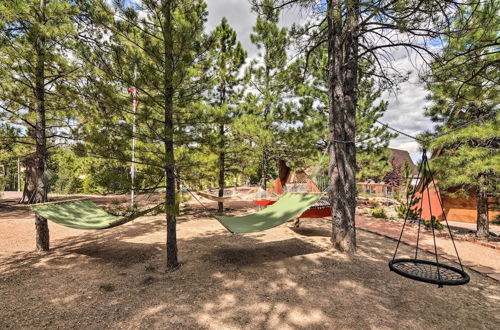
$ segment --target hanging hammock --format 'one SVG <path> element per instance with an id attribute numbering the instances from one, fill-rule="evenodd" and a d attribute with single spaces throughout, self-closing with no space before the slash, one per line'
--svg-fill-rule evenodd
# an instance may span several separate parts
<path id="1" fill-rule="evenodd" d="M 418 209 L 418 231 L 414 258 L 396 258 L 398 250 L 410 213 L 410 206 L 407 208 L 404 222 L 396 248 L 392 259 L 389 263 L 390 270 L 402 276 L 415 280 L 432 284 L 436 284 L 440 287 L 447 285 L 462 285 L 468 283 L 470 279 L 469 275 L 464 271 L 446 216 L 441 196 L 437 195 L 443 218 L 446 223 L 460 268 L 461 269 L 441 263 L 438 256 L 434 225 L 432 221 L 437 221 L 433 216 L 429 189 L 432 182 L 435 192 L 437 188 L 431 169 L 430 170 L 425 148 L 424 150 L 417 178 L 417 183 L 414 188 L 409 205 L 413 205 L 417 200 L 415 199 L 417 188 L 421 190 L 420 206 Z M 418 255 L 420 234 L 422 219 L 422 211 L 424 200 L 424 193 L 426 193 L 428 202 L 429 212 L 431 216 L 431 226 L 434 245 L 434 251 L 435 261 L 421 259 Z M 419 179 L 421 180 L 422 184 L 420 184 Z"/>
<path id="2" fill-rule="evenodd" d="M 224 197 L 221 197 L 214 195 L 202 192 L 197 191 L 196 194 L 207 199 L 218 202 L 225 202 L 235 198 L 231 196 Z"/>
<path id="3" fill-rule="evenodd" d="M 298 219 L 307 218 L 322 218 L 331 216 L 331 204 L 328 197 L 327 196 L 323 196 L 319 201 L 314 204 L 307 210 L 301 214 L 298 218 Z"/>
<path id="4" fill-rule="evenodd" d="M 267 206 L 272 205 L 277 202 L 275 200 L 271 200 L 265 199 L 263 200 L 253 200 L 253 203 L 259 206 Z"/>
<path id="5" fill-rule="evenodd" d="M 247 233 L 258 232 L 273 228 L 294 219 L 301 214 L 324 196 L 320 193 L 288 193 L 272 205 L 256 213 L 249 215 L 237 217 L 232 217 L 214 216 L 227 230 L 233 233 Z"/>
<path id="6" fill-rule="evenodd" d="M 137 212 L 128 216 L 119 216 L 111 215 L 91 201 L 83 199 L 71 200 L 28 205 L 35 213 L 53 222 L 70 228 L 86 230 L 97 230 L 110 228 L 125 224 L 158 208 L 163 204 L 158 205 L 152 208 Z"/>

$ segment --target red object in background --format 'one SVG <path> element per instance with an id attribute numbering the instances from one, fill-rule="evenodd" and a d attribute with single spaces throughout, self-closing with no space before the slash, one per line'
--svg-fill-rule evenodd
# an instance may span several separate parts
<path id="1" fill-rule="evenodd" d="M 141 103 L 140 102 L 137 98 L 138 95 L 140 94 L 134 87 L 130 87 L 129 89 L 128 87 L 128 93 L 134 98 L 136 98 L 135 100 L 137 104 L 137 105 Z"/>
<path id="2" fill-rule="evenodd" d="M 426 220 L 430 220 L 433 215 L 438 221 L 444 220 L 443 211 L 439 200 L 440 196 L 439 195 L 440 193 L 437 187 L 434 189 L 428 187 L 422 192 L 419 191 L 414 195 L 418 198 L 420 198 L 419 202 L 412 208 L 418 213 L 418 209 L 422 207 L 422 219 Z"/>
<path id="3" fill-rule="evenodd" d="M 253 202 L 257 205 L 262 206 L 266 206 L 274 204 L 277 201 L 265 200 L 253 200 Z"/>
<path id="4" fill-rule="evenodd" d="M 283 186 L 281 180 L 278 178 L 274 180 L 274 193 L 277 195 L 282 195 L 283 193 Z"/>
<path id="5" fill-rule="evenodd" d="M 311 208 L 303 212 L 298 218 L 321 218 L 331 216 L 331 209 L 330 205 L 325 207 L 321 207 Z"/>
<path id="6" fill-rule="evenodd" d="M 313 207 L 303 212 L 298 218 L 298 219 L 303 218 L 320 218 L 327 217 L 331 216 L 331 208 L 330 206 L 326 206 L 324 207 Z M 253 203 L 260 206 L 267 206 L 272 205 L 277 201 L 267 200 L 253 200 Z"/>

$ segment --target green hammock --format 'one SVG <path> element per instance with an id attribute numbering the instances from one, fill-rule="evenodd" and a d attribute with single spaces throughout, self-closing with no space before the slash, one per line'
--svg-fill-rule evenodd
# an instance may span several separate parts
<path id="1" fill-rule="evenodd" d="M 216 216 L 216 219 L 228 230 L 233 233 L 249 233 L 263 231 L 280 225 L 297 217 L 308 209 L 322 197 L 322 193 L 288 193 L 280 199 L 274 204 L 256 213 L 249 215 L 237 217 L 230 217 Z"/>
<path id="2" fill-rule="evenodd" d="M 33 205 L 29 207 L 39 215 L 54 222 L 67 227 L 78 229 L 87 230 L 104 229 L 113 227 L 127 223 L 147 213 L 153 209 L 150 209 L 136 213 L 134 215 L 123 217 L 111 215 L 89 200 L 80 200 L 78 201 L 72 201 L 50 204 Z"/>
<path id="3" fill-rule="evenodd" d="M 108 213 L 89 200 L 80 200 L 49 204 L 43 204 L 30 206 L 37 214 L 56 223 L 71 228 L 87 230 L 104 229 L 113 227 L 124 224 L 157 208 L 158 206 L 134 214 L 126 217 L 115 216 Z M 274 204 L 254 214 L 238 217 L 228 217 L 216 216 L 216 219 L 226 228 L 231 232 L 236 233 L 247 233 L 263 231 L 280 225 L 295 218 L 308 209 L 323 196 L 319 193 L 288 193 Z"/>

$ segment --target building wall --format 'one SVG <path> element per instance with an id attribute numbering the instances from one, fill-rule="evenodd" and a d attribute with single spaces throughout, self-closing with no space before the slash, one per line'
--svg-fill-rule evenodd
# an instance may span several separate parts
<path id="1" fill-rule="evenodd" d="M 476 223 L 477 215 L 477 201 L 475 196 L 465 197 L 452 198 L 443 194 L 443 198 L 445 205 L 446 209 L 446 213 L 447 219 L 455 221 L 461 221 L 465 222 Z M 490 209 L 488 214 L 490 222 L 496 219 L 500 212 Z"/>
<path id="2" fill-rule="evenodd" d="M 392 187 L 384 183 L 359 183 L 358 186 L 358 193 L 359 193 L 376 196 L 379 197 L 392 197 L 398 193 L 400 189 L 398 188 L 400 187 Z"/>
<path id="3" fill-rule="evenodd" d="M 426 189 L 423 193 L 417 192 L 416 197 L 420 199 L 415 206 L 415 210 L 422 209 L 422 219 L 426 220 L 430 220 L 433 215 L 437 220 L 442 220 L 444 219 L 441 205 L 438 196 L 438 192 L 433 188 L 429 189 Z M 445 213 L 446 211 L 446 204 L 445 206 Z"/>
<path id="4" fill-rule="evenodd" d="M 477 203 L 475 195 L 472 193 L 467 197 L 452 197 L 445 194 L 441 194 L 442 200 L 444 206 L 446 218 L 451 221 L 456 221 L 472 223 L 476 223 L 477 215 Z M 436 190 L 432 189 L 427 190 L 422 194 L 417 193 L 417 197 L 423 197 L 416 207 L 419 208 L 422 204 L 422 218 L 428 221 L 431 217 L 431 210 L 433 215 L 439 220 L 444 220 L 441 209 L 440 204 Z M 495 210 L 489 209 L 489 220 L 490 222 L 496 219 L 500 212 Z M 430 201 L 430 207 L 429 204 L 429 199 Z"/>

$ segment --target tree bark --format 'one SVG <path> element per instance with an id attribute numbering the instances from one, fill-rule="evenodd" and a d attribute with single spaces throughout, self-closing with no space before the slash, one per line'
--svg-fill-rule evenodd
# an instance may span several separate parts
<path id="1" fill-rule="evenodd" d="M 176 198 L 174 145 L 173 140 L 174 136 L 173 117 L 173 104 L 174 90 L 173 83 L 174 59 L 173 34 L 172 36 L 173 20 L 172 13 L 173 7 L 172 0 L 164 0 L 162 3 L 162 10 L 165 21 L 163 28 L 163 32 L 165 52 L 164 91 L 164 102 L 165 100 L 164 115 L 165 123 L 164 127 L 165 141 L 164 139 L 165 149 L 165 158 L 166 162 L 165 166 L 166 182 L 166 210 L 167 232 L 167 242 L 166 246 L 167 252 L 166 266 L 168 271 L 179 267 L 176 237 L 176 215 L 178 211 Z"/>
<path id="2" fill-rule="evenodd" d="M 332 206 L 332 245 L 338 250 L 351 253 L 355 252 L 356 246 L 355 221 L 356 193 L 355 175 L 356 163 L 356 157 L 354 140 L 355 136 L 355 121 L 357 102 L 357 48 L 358 10 L 352 2 L 347 3 L 346 24 L 342 22 L 342 6 L 339 0 L 328 0 L 327 16 L 328 24 L 328 51 L 329 55 L 328 64 L 329 99 L 329 124 L 331 135 L 331 140 L 329 154 L 329 174 L 330 178 L 329 195 Z"/>
<path id="3" fill-rule="evenodd" d="M 219 198 L 224 196 L 225 179 L 225 157 L 224 146 L 225 148 L 224 139 L 225 129 L 224 124 L 221 124 L 219 128 L 219 139 L 220 137 L 219 146 L 219 190 L 218 194 Z M 222 214 L 224 210 L 224 206 L 223 202 L 219 201 L 218 204 L 218 212 Z"/>
<path id="4" fill-rule="evenodd" d="M 483 239 L 489 237 L 488 204 L 488 198 L 487 193 L 484 188 L 482 183 L 480 183 L 477 194 L 477 227 L 476 236 Z"/>
<path id="5" fill-rule="evenodd" d="M 268 166 L 269 162 L 268 157 L 269 159 L 269 153 L 266 147 L 264 147 L 262 163 L 262 173 L 260 186 L 264 191 L 267 189 L 268 171 Z"/>
<path id="6" fill-rule="evenodd" d="M 33 159 L 31 172 L 34 176 L 30 177 L 33 190 L 28 203 L 41 203 L 47 201 L 47 188 L 45 174 L 47 156 L 46 137 L 45 78 L 45 36 L 41 32 L 35 44 L 36 57 L 35 76 L 35 103 L 36 121 L 34 134 L 36 147 Z M 49 251 L 49 231 L 47 221 L 48 220 L 35 214 L 36 240 L 36 247 L 37 251 Z M 40 0 L 40 15 L 38 16 L 42 25 L 45 23 L 45 0 Z"/>
<path id="7" fill-rule="evenodd" d="M 23 195 L 20 203 L 26 204 L 30 203 L 30 201 L 34 199 L 36 177 L 35 172 L 36 174 L 35 167 L 35 155 L 31 155 L 25 158 L 25 168 L 24 175 L 25 177 L 23 189 Z M 30 128 L 28 131 L 28 135 L 36 142 L 36 137 L 35 130 Z"/>
<path id="8" fill-rule="evenodd" d="M 218 197 L 224 197 L 225 177 L 225 125 L 222 123 L 219 128 L 219 188 Z M 225 84 L 222 84 L 220 91 L 220 106 L 223 107 L 226 101 L 226 89 Z M 224 208 L 224 203 L 220 201 L 218 203 L 218 212 L 223 214 Z"/>

